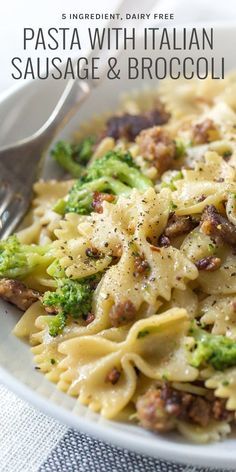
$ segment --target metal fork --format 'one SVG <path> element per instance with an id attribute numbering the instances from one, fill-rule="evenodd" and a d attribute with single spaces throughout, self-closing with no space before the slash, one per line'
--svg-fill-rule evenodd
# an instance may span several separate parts
<path id="1" fill-rule="evenodd" d="M 32 188 L 33 184 L 40 173 L 45 153 L 52 139 L 58 130 L 65 125 L 80 105 L 86 98 L 91 90 L 91 86 L 89 82 L 70 80 L 67 85 L 57 105 L 49 119 L 40 130 L 30 137 L 19 142 L 9 147 L 0 149 L 0 240 L 8 237 L 18 224 L 28 209 L 32 196 Z"/>
<path id="2" fill-rule="evenodd" d="M 42 165 L 43 158 L 50 143 L 59 129 L 64 127 L 90 93 L 91 89 L 97 85 L 102 79 L 106 70 L 106 60 L 112 51 L 103 51 L 95 50 L 89 55 L 94 57 L 99 56 L 102 64 L 100 81 L 85 80 L 87 81 L 70 79 L 60 99 L 51 116 L 41 128 L 33 135 L 8 147 L 0 149 L 0 239 L 4 239 L 10 235 L 16 227 L 28 209 L 32 196 L 32 186 L 40 172 Z M 124 17 L 126 12 L 132 13 L 136 11 L 137 7 L 137 0 L 123 0 L 115 13 L 119 13 L 121 18 Z M 150 12 L 158 0 L 145 0 L 145 12 Z M 112 28 L 120 26 L 118 20 L 111 20 L 105 27 Z M 136 20 L 135 27 L 139 26 L 144 20 Z M 117 56 L 121 51 L 116 51 L 111 54 Z"/>

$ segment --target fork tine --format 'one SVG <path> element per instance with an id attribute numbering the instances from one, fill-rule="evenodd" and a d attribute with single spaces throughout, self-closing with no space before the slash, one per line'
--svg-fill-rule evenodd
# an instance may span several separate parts
<path id="1" fill-rule="evenodd" d="M 26 203 L 24 199 L 19 195 L 15 194 L 12 199 L 9 203 L 4 211 L 0 216 L 0 239 L 4 239 L 8 237 L 13 231 L 16 227 L 22 218 L 26 210 Z"/>
<path id="2" fill-rule="evenodd" d="M 6 209 L 10 203 L 12 199 L 13 195 L 13 192 L 7 184 L 5 187 L 5 192 L 4 190 L 3 196 L 0 200 L 0 214 L 1 216 Z"/>
<path id="3" fill-rule="evenodd" d="M 24 215 L 24 210 L 21 210 L 21 211 L 13 215 L 12 214 L 10 219 L 3 223 L 2 227 L 0 229 L 0 241 L 1 239 L 3 240 L 5 239 L 12 234 Z"/>

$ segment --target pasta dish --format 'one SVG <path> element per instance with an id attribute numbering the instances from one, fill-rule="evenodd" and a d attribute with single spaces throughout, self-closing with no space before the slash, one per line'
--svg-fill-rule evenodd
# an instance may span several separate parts
<path id="1" fill-rule="evenodd" d="M 207 442 L 222 439 L 230 433 L 235 421 L 236 397 L 236 76 L 231 74 L 223 80 L 164 81 L 159 88 L 131 94 L 123 99 L 116 113 L 91 118 L 70 141 L 59 141 L 53 148 L 51 154 L 56 167 L 63 167 L 65 174 L 64 180 L 39 180 L 34 186 L 34 197 L 31 208 L 17 233 L 0 242 L 0 297 L 18 307 L 24 313 L 13 331 L 16 336 L 27 339 L 31 345 L 35 366 L 62 390 L 104 417 L 131 421 L 159 434 L 176 430 L 193 442 Z"/>

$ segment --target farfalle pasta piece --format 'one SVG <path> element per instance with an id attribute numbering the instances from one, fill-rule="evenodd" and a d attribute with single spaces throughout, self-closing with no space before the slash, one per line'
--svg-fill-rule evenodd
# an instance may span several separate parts
<path id="1" fill-rule="evenodd" d="M 195 80 L 188 81 L 183 79 L 178 82 L 178 87 L 173 86 L 173 81 L 170 79 L 162 82 L 160 86 L 160 91 L 161 97 L 172 117 L 176 120 L 190 116 L 199 115 L 207 106 L 211 105 L 214 99 L 224 88 L 223 84 L 218 81 L 212 80 L 209 78 L 203 81 Z"/>
<path id="2" fill-rule="evenodd" d="M 196 261 L 213 254 L 213 250 L 215 247 L 210 237 L 204 233 L 200 231 L 199 227 L 197 227 L 187 235 L 184 239 L 180 248 L 181 253 L 182 253 L 191 261 L 195 263 Z"/>
<path id="3" fill-rule="evenodd" d="M 45 373 L 48 378 L 52 381 L 57 382 L 59 379 L 60 370 L 58 370 L 58 361 L 62 359 L 62 355 L 58 351 L 58 343 L 60 342 L 60 338 L 52 338 L 48 333 L 48 326 L 46 322 L 47 318 L 46 313 L 40 301 L 33 304 L 24 314 L 15 327 L 12 333 L 21 338 L 26 338 L 33 346 L 31 349 L 34 356 L 34 362 L 39 370 Z"/>
<path id="4" fill-rule="evenodd" d="M 32 209 L 23 222 L 17 234 L 20 241 L 26 244 L 38 243 L 44 245 L 54 239 L 54 230 L 58 227 L 61 216 L 53 211 L 53 207 L 60 197 L 61 199 L 66 195 L 73 184 L 73 180 L 63 181 L 50 180 L 48 181 L 40 180 L 34 184 L 33 190 L 34 190 L 35 197 L 32 202 Z"/>
<path id="5" fill-rule="evenodd" d="M 199 305 L 199 310 L 201 318 L 201 323 L 212 327 L 212 333 L 218 335 L 225 335 L 236 339 L 236 295 L 228 296 L 220 296 L 217 294 L 208 297 L 202 301 Z"/>
<path id="6" fill-rule="evenodd" d="M 26 338 L 30 343 L 34 343 L 33 342 L 32 336 L 39 331 L 35 324 L 36 321 L 39 316 L 43 316 L 45 314 L 45 310 L 44 310 L 40 301 L 36 301 L 38 302 L 33 303 L 25 312 L 13 329 L 13 333 L 17 336 L 21 338 Z"/>
<path id="7" fill-rule="evenodd" d="M 236 193 L 236 183 L 219 183 L 211 181 L 203 181 L 199 180 L 194 182 L 181 180 L 176 183 L 177 191 L 173 192 L 173 202 L 175 206 L 176 210 L 176 214 L 180 215 L 184 215 L 201 213 L 206 205 L 213 205 L 219 208 L 223 201 L 227 200 L 228 193 Z M 202 198 L 204 195 L 204 201 Z"/>
<path id="8" fill-rule="evenodd" d="M 227 410 L 236 410 L 236 368 L 231 368 L 222 372 L 214 373 L 210 378 L 206 380 L 205 384 L 208 389 L 214 389 L 214 395 L 217 397 L 227 399 L 226 406 Z"/>
<path id="9" fill-rule="evenodd" d="M 230 193 L 226 204 L 226 211 L 227 217 L 232 224 L 236 225 L 236 194 L 232 193 Z"/>
<path id="10" fill-rule="evenodd" d="M 187 335 L 189 320 L 186 310 L 174 308 L 161 315 L 155 315 L 149 318 L 136 322 L 131 328 L 125 341 L 118 343 L 96 336 L 86 336 L 61 343 L 59 350 L 66 357 L 60 364 L 60 368 L 65 371 L 60 378 L 59 387 L 64 388 L 67 384 L 69 394 L 78 396 L 79 400 L 97 411 L 101 410 L 102 415 L 109 418 L 116 416 L 132 398 L 136 388 L 137 377 L 135 366 L 148 378 L 159 379 L 166 375 L 170 380 L 191 381 L 197 378 L 199 372 L 188 364 L 185 345 L 188 341 Z M 114 367 L 120 375 L 116 383 L 109 382 L 109 373 Z"/>
<path id="11" fill-rule="evenodd" d="M 197 163 L 194 170 L 187 170 L 183 169 L 183 178 L 175 182 L 176 191 L 172 193 L 172 197 L 173 201 L 176 206 L 176 213 L 180 215 L 201 213 L 206 205 L 214 204 L 218 208 L 222 203 L 222 201 L 226 200 L 230 194 L 236 192 L 235 171 L 229 164 L 225 162 L 221 156 L 214 152 L 207 152 L 203 161 Z"/>
<path id="12" fill-rule="evenodd" d="M 232 253 L 232 249 L 228 248 L 221 251 L 220 255 L 221 261 L 221 266 L 216 270 L 214 272 L 202 271 L 199 272 L 198 282 L 203 291 L 208 294 L 220 294 L 224 295 L 236 293 L 236 255 Z"/>
<path id="13" fill-rule="evenodd" d="M 185 290 L 175 289 L 173 289 L 170 301 L 166 303 L 161 307 L 159 311 L 161 312 L 171 308 L 176 308 L 174 307 L 182 308 L 186 309 L 190 318 L 194 319 L 198 312 L 198 306 L 199 304 L 197 295 L 194 292 L 191 288 L 187 287 L 186 286 Z"/>
<path id="14" fill-rule="evenodd" d="M 60 263 L 65 270 L 68 277 L 79 278 L 107 269 L 99 286 L 96 298 L 95 314 L 103 312 L 104 320 L 103 330 L 106 326 L 105 317 L 108 321 L 108 311 L 114 303 L 119 303 L 128 298 L 138 311 L 143 302 L 152 306 L 152 314 L 159 308 L 160 304 L 159 298 L 170 299 L 172 288 L 184 290 L 188 281 L 196 278 L 198 274 L 196 267 L 175 247 L 159 248 L 152 245 L 149 241 L 158 239 L 166 226 L 169 213 L 170 192 L 166 188 L 157 195 L 152 188 L 142 194 L 134 190 L 129 197 L 119 197 L 116 205 L 105 202 L 103 214 L 95 214 L 85 217 L 69 214 L 66 220 L 61 223 L 61 229 L 55 232 L 59 239 L 54 244 L 56 257 L 60 259 Z M 142 256 L 146 261 L 148 269 L 144 276 L 137 276 L 135 269 L 135 258 L 137 254 Z M 88 259 L 86 255 L 86 248 L 93 246 L 103 254 L 99 260 Z M 116 252 L 117 248 L 120 248 L 121 256 L 117 262 L 108 267 L 111 262 L 111 255 Z"/>
<path id="15" fill-rule="evenodd" d="M 148 275 L 144 278 L 135 276 L 134 258 L 130 249 L 124 252 L 118 264 L 108 269 L 103 277 L 100 287 L 100 295 L 101 299 L 96 303 L 101 304 L 105 300 L 109 299 L 116 304 L 129 299 L 138 310 L 143 302 L 152 305 L 153 309 L 158 308 L 160 304 L 158 300 L 160 296 L 167 300 L 170 300 L 172 288 L 184 290 L 186 286 L 187 280 L 192 280 L 196 278 L 198 273 L 196 267 L 176 249 L 172 247 L 168 248 L 162 248 L 157 252 L 153 252 L 147 245 L 143 247 L 143 252 L 150 268 Z"/>
<path id="16" fill-rule="evenodd" d="M 63 357 L 59 350 L 59 347 L 62 342 L 85 335 L 96 335 L 103 336 L 108 339 L 119 341 L 123 340 L 127 334 L 127 330 L 120 328 L 114 328 L 102 332 L 103 328 L 108 324 L 104 322 L 104 318 L 101 313 L 98 312 L 96 318 L 87 326 L 83 320 L 78 320 L 75 322 L 72 320 L 67 324 L 63 331 L 63 333 L 55 337 L 50 336 L 49 331 L 49 323 L 53 318 L 54 315 L 48 315 L 39 301 L 29 308 L 16 326 L 14 333 L 20 337 L 24 336 L 29 336 L 29 342 L 33 345 L 32 350 L 34 357 L 34 362 L 39 369 L 46 374 L 46 377 L 53 382 L 58 382 L 61 371 L 58 365 L 59 362 Z M 31 328 L 29 334 L 27 330 L 29 322 L 29 318 Z"/>
<path id="17" fill-rule="evenodd" d="M 45 210 L 51 210 L 54 204 L 61 198 L 65 197 L 73 185 L 74 181 L 72 180 L 67 180 L 61 181 L 53 180 L 43 181 L 45 180 L 40 180 L 34 184 L 35 197 L 33 201 L 33 206 L 35 209 L 35 214 L 40 217 L 45 214 Z"/>
<path id="18" fill-rule="evenodd" d="M 72 213 L 66 215 L 65 220 L 60 222 L 60 229 L 54 231 L 58 239 L 54 243 L 54 253 L 56 258 L 60 260 L 60 264 L 63 269 L 65 269 L 65 273 L 67 277 L 75 279 L 83 278 L 97 273 L 107 268 L 111 261 L 111 257 L 107 254 L 101 255 L 101 258 L 97 259 L 87 257 L 86 250 L 91 246 L 90 241 L 81 234 L 79 224 L 80 226 L 81 221 L 86 221 L 86 217 Z M 92 233 L 92 226 L 91 231 Z"/>
<path id="19" fill-rule="evenodd" d="M 187 181 L 197 182 L 198 180 L 216 182 L 220 179 L 225 179 L 222 181 L 229 182 L 235 182 L 236 170 L 230 165 L 216 152 L 209 152 L 211 151 L 205 153 L 204 160 L 196 163 L 194 170 L 188 169 L 183 169 L 183 178 Z"/>

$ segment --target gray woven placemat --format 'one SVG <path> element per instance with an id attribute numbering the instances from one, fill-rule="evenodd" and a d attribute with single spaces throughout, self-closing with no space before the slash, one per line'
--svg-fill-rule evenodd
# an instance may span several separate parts
<path id="1" fill-rule="evenodd" d="M 184 465 L 175 464 L 168 462 L 151 458 L 109 445 L 73 430 L 69 429 L 45 462 L 40 468 L 38 472 L 208 472 L 220 472 L 220 470 L 205 468 L 192 467 Z"/>

